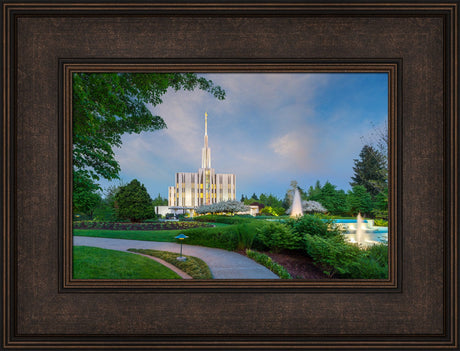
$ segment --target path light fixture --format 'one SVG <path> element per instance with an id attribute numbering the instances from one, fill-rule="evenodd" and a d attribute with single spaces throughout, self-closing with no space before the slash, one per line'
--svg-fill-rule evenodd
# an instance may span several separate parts
<path id="1" fill-rule="evenodd" d="M 180 256 L 176 259 L 180 261 L 184 261 L 188 258 L 182 256 L 182 244 L 184 239 L 188 238 L 189 237 L 181 233 L 177 236 L 175 238 L 180 240 L 180 245 L 181 243 L 180 250 Z"/>

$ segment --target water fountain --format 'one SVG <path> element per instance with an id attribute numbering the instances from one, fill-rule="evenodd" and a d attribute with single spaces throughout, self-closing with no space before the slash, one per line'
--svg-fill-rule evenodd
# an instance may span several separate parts
<path id="1" fill-rule="evenodd" d="M 294 192 L 293 201 L 291 208 L 290 218 L 291 217 L 299 217 L 303 215 L 302 204 L 299 190 L 296 188 Z"/>
<path id="2" fill-rule="evenodd" d="M 373 220 L 364 220 L 360 212 L 357 217 L 356 222 L 354 220 L 342 219 L 336 220 L 340 228 L 344 231 L 343 233 L 346 237 L 349 242 L 357 244 L 364 247 L 388 241 L 388 227 L 383 227 L 375 226 Z"/>
<path id="3" fill-rule="evenodd" d="M 360 213 L 358 213 L 357 219 L 356 236 L 356 240 L 358 244 L 362 244 L 363 242 L 363 219 Z"/>

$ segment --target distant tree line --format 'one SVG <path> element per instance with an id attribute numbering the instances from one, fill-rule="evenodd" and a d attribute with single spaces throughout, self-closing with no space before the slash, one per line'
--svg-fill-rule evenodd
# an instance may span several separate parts
<path id="1" fill-rule="evenodd" d="M 298 189 L 303 201 L 313 201 L 322 205 L 330 215 L 347 216 L 355 216 L 360 213 L 369 217 L 387 219 L 388 215 L 388 170 L 386 150 L 366 144 L 362 149 L 358 158 L 354 159 L 353 174 L 350 184 L 351 190 L 346 192 L 328 181 L 321 185 L 319 180 L 305 190 L 298 185 L 297 181 L 292 181 L 283 199 L 279 198 L 272 194 L 262 193 L 258 195 L 254 193 L 249 197 L 242 195 L 240 201 L 247 205 L 258 205 L 261 214 L 272 215 L 280 215 L 290 208 L 293 197 L 294 189 Z"/>
<path id="2" fill-rule="evenodd" d="M 147 219 L 156 219 L 155 206 L 168 206 L 168 199 L 162 197 L 160 193 L 156 198 L 152 199 L 148 193 L 144 185 L 140 183 L 136 178 L 126 185 L 111 186 L 105 191 L 104 196 L 101 195 L 98 186 L 93 187 L 91 191 L 86 193 L 85 196 L 75 198 L 75 190 L 74 193 L 74 208 L 77 204 L 74 213 L 78 216 L 77 219 L 92 219 L 104 221 L 129 220 L 132 222 L 138 222 Z"/>

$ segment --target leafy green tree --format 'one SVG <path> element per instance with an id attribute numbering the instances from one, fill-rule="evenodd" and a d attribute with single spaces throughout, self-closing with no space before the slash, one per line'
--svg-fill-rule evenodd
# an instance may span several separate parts
<path id="1" fill-rule="evenodd" d="M 385 190 L 378 194 L 375 198 L 373 204 L 373 210 L 372 212 L 375 218 L 383 219 L 388 220 L 388 189 L 385 189 Z"/>
<path id="2" fill-rule="evenodd" d="M 351 215 L 355 216 L 359 213 L 364 214 L 370 214 L 372 211 L 372 200 L 371 196 L 367 191 L 365 187 L 361 185 L 355 185 L 348 193 L 347 198 L 348 210 Z"/>
<path id="3" fill-rule="evenodd" d="M 347 196 L 343 190 L 337 190 L 336 186 L 327 181 L 319 190 L 315 188 L 310 197 L 309 195 L 309 200 L 317 201 L 318 202 L 327 209 L 330 214 L 342 215 L 347 212 L 347 204 L 346 200 Z M 316 186 L 319 186 L 319 182 L 317 182 Z"/>
<path id="4" fill-rule="evenodd" d="M 249 200 L 246 196 L 242 195 L 240 202 L 242 202 L 246 205 L 250 205 L 251 204 L 256 203 L 275 208 L 283 207 L 283 202 L 275 196 L 272 194 L 267 195 L 264 193 L 262 193 L 258 196 L 254 193 Z"/>
<path id="5" fill-rule="evenodd" d="M 275 196 L 271 194 L 270 193 L 265 204 L 266 206 L 270 206 L 274 208 L 277 208 L 282 207 L 282 201 L 278 198 Z"/>
<path id="6" fill-rule="evenodd" d="M 153 116 L 147 107 L 147 103 L 155 107 L 162 102 L 162 97 L 170 88 L 176 91 L 200 89 L 210 93 L 215 97 L 221 100 L 225 98 L 225 92 L 211 81 L 191 73 L 73 73 L 73 159 L 74 171 L 84 170 L 90 179 L 97 180 L 101 177 L 110 180 L 118 178 L 120 167 L 114 156 L 113 147 L 121 147 L 121 136 L 125 133 L 139 133 L 143 131 L 153 131 L 167 127 L 161 116 Z"/>
<path id="7" fill-rule="evenodd" d="M 312 200 L 316 197 L 320 195 L 321 191 L 321 187 L 322 188 L 319 180 L 317 180 L 314 187 L 312 186 L 310 186 L 306 193 L 307 197 L 307 199 Z"/>
<path id="8" fill-rule="evenodd" d="M 286 193 L 282 201 L 282 207 L 286 210 L 288 210 L 290 207 L 292 203 L 292 200 L 289 193 L 290 192 L 286 192 Z"/>
<path id="9" fill-rule="evenodd" d="M 112 185 L 107 188 L 104 193 L 104 196 L 99 204 L 94 211 L 94 219 L 101 221 L 108 221 L 113 222 L 118 219 L 117 214 L 115 207 L 115 194 L 119 191 L 120 187 L 124 185 L 121 181 L 118 185 Z"/>
<path id="10" fill-rule="evenodd" d="M 87 216 L 92 220 L 94 211 L 101 202 L 101 196 L 98 192 L 99 186 L 92 181 L 88 174 L 82 171 L 78 171 L 73 173 L 73 213 L 77 213 L 79 212 Z"/>
<path id="11" fill-rule="evenodd" d="M 167 198 L 163 198 L 160 193 L 159 193 L 157 197 L 154 200 L 153 198 L 152 205 L 155 206 L 167 206 L 168 204 L 168 200 Z"/>
<path id="12" fill-rule="evenodd" d="M 268 198 L 267 195 L 266 195 L 263 193 L 261 193 L 259 197 L 259 202 L 265 205 L 266 206 L 267 206 L 267 202 Z"/>
<path id="13" fill-rule="evenodd" d="M 140 183 L 137 179 L 135 179 L 125 186 L 120 187 L 119 191 L 115 194 L 115 205 L 119 218 L 128 219 L 132 222 L 138 222 L 155 216 L 152 200 L 144 185 Z"/>
<path id="14" fill-rule="evenodd" d="M 388 174 L 386 155 L 385 155 L 375 148 L 373 146 L 365 145 L 360 152 L 359 159 L 354 159 L 354 175 L 350 184 L 352 187 L 358 185 L 363 185 L 373 198 L 374 197 L 381 192 L 388 188 L 387 182 Z"/>
<path id="15" fill-rule="evenodd" d="M 267 206 L 262 209 L 261 208 L 260 214 L 264 215 L 273 216 L 277 216 L 284 215 L 285 213 L 285 209 L 282 207 L 277 207 Z"/>

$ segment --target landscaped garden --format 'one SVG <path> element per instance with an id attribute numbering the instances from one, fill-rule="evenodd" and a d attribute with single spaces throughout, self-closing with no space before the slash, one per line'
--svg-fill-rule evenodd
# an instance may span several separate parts
<path id="1" fill-rule="evenodd" d="M 316 215 L 305 215 L 299 218 L 279 217 L 277 221 L 270 221 L 265 219 L 241 216 L 211 215 L 195 217 L 194 222 L 173 222 L 181 229 L 167 230 L 140 230 L 136 228 L 126 229 L 74 229 L 74 235 L 165 242 L 179 242 L 175 238 L 180 232 L 187 235 L 186 244 L 217 248 L 238 252 L 254 259 L 285 279 L 324 279 L 337 278 L 360 279 L 388 279 L 388 245 L 384 243 L 365 247 L 348 242 L 337 225 L 332 220 Z M 174 264 L 179 263 L 175 258 L 177 254 L 170 254 L 137 250 L 144 253 L 162 258 Z M 86 262 L 80 260 L 77 252 L 74 268 Z M 204 274 L 195 279 L 207 279 L 211 276 Z M 181 225 L 190 223 L 194 224 L 189 227 Z M 93 227 L 100 227 L 97 222 Z"/>
<path id="2" fill-rule="evenodd" d="M 265 193 L 241 194 L 240 201 L 236 201 L 236 193 L 229 191 L 228 196 L 216 197 L 217 191 L 225 192 L 210 181 L 191 184 L 204 201 L 185 201 L 186 196 L 179 196 L 179 182 L 174 182 L 177 195 L 172 195 L 166 186 L 157 184 L 157 173 L 170 174 L 171 181 L 178 161 L 184 154 L 182 148 L 173 152 L 178 160 L 173 160 L 170 154 L 146 147 L 140 136 L 129 153 L 130 171 L 155 191 L 168 192 L 168 199 L 159 194 L 153 200 L 142 182 L 134 178 L 126 184 L 107 183 L 104 191 L 101 184 L 123 178 L 118 152 L 127 135 L 152 132 L 166 128 L 165 120 L 150 109 L 163 103 L 162 97 L 172 90 L 188 92 L 199 90 L 219 100 L 225 100 L 226 91 L 207 78 L 193 73 L 80 73 L 73 73 L 72 110 L 73 114 L 72 133 L 73 172 L 72 195 L 74 236 L 125 239 L 163 243 L 176 242 L 179 234 L 186 234 L 185 244 L 235 251 L 260 263 L 284 279 L 388 279 L 388 132 L 386 128 L 363 131 L 363 146 L 358 156 L 354 138 L 348 148 L 353 147 L 354 153 L 330 159 L 335 166 L 345 157 L 350 161 L 335 178 L 330 173 L 321 173 L 324 183 L 302 184 L 303 188 L 294 179 L 286 192 L 281 180 L 299 173 L 291 172 L 293 164 L 282 171 L 278 177 L 262 168 L 250 175 L 237 175 L 244 189 L 272 191 L 281 196 Z M 74 278 L 127 279 L 178 279 L 177 275 L 154 260 L 133 253 L 75 246 L 73 268 Z M 299 127 L 299 135 L 277 133 L 279 128 L 262 114 L 256 129 L 257 133 L 266 125 L 265 133 L 249 139 L 255 147 L 243 149 L 260 152 L 261 165 L 271 164 L 273 157 L 282 155 L 292 141 L 300 152 L 305 138 Z M 204 264 L 190 256 L 184 263 L 177 259 L 177 254 L 163 251 L 147 250 L 144 254 L 169 262 L 196 279 L 207 279 L 211 277 Z M 325 136 L 316 149 L 308 145 L 308 150 L 321 150 L 315 161 L 320 165 L 325 161 L 324 144 L 332 152 L 334 146 L 347 149 L 339 139 Z M 326 179 L 340 180 L 341 175 L 350 171 L 351 161 L 354 156 L 352 175 L 344 191 Z M 314 119 L 294 118 L 296 128 L 300 122 L 309 131 Z M 258 184 L 261 173 L 268 173 L 276 183 Z M 167 213 L 175 218 L 170 221 L 160 215 L 160 207 L 179 213 Z M 302 182 L 312 181 L 310 172 L 307 178 L 302 176 Z M 238 215 L 243 213 L 257 213 L 257 217 Z M 232 131 L 241 137 L 240 128 Z M 152 155 L 157 162 L 147 161 Z M 187 193 L 182 182 L 182 193 Z M 239 152 L 231 150 L 236 157 Z M 322 118 L 314 123 L 326 121 Z"/>

